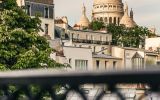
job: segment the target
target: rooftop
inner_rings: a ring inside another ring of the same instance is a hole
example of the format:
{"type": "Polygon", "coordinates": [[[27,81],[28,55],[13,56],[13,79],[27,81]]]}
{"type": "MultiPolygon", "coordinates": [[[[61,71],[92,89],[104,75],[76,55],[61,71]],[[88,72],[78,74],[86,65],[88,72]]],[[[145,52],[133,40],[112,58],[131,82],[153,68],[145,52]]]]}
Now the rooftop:
{"type": "Polygon", "coordinates": [[[82,30],[70,29],[71,31],[84,32],[96,33],[103,34],[112,34],[107,32],[102,32],[90,30],[82,30]]]}
{"type": "Polygon", "coordinates": [[[26,1],[39,3],[48,4],[52,4],[50,5],[54,4],[54,1],[53,0],[26,0],[26,1]]]}
{"type": "Polygon", "coordinates": [[[112,57],[114,56],[103,54],[93,54],[93,58],[98,58],[109,59],[113,59],[122,60],[122,58],[112,57]]]}

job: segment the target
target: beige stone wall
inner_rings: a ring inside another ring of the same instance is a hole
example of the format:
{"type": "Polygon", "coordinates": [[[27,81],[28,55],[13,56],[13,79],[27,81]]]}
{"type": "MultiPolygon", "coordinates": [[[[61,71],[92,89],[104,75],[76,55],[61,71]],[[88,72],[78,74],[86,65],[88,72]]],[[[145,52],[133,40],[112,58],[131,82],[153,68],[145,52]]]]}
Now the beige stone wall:
{"type": "Polygon", "coordinates": [[[104,70],[102,71],[107,70],[107,71],[114,70],[122,70],[122,60],[114,59],[109,59],[97,58],[93,58],[93,69],[96,70],[104,70]],[[99,62],[100,60],[99,69],[97,69],[96,63],[97,59],[99,62]],[[113,62],[116,61],[116,69],[113,68],[113,62]],[[107,66],[105,66],[105,62],[107,62],[107,65],[106,63],[107,66]]]}
{"type": "Polygon", "coordinates": [[[155,37],[157,38],[147,38],[145,41],[145,49],[148,50],[151,48],[152,48],[152,51],[157,50],[157,46],[158,47],[160,48],[160,37],[155,37]]]}
{"type": "Polygon", "coordinates": [[[91,48],[92,52],[97,53],[101,52],[102,53],[106,54],[110,54],[109,50],[109,46],[108,45],[104,45],[92,44],[78,43],[73,43],[73,46],[78,47],[80,47],[91,48]],[[103,49],[104,49],[104,50],[103,51],[103,49]]]}
{"type": "Polygon", "coordinates": [[[151,55],[146,55],[146,66],[150,66],[151,67],[156,65],[157,63],[157,58],[158,60],[157,56],[151,55]]]}
{"type": "Polygon", "coordinates": [[[112,56],[120,58],[122,58],[122,66],[125,67],[125,64],[124,66],[125,63],[124,61],[125,57],[125,53],[124,55],[125,50],[121,48],[117,47],[112,47],[112,56]]]}
{"type": "Polygon", "coordinates": [[[92,65],[93,67],[92,62],[92,53],[91,49],[86,48],[82,48],[68,47],[63,47],[64,52],[64,56],[65,56],[69,64],[69,59],[71,59],[71,63],[70,61],[71,68],[67,69],[70,70],[76,71],[75,70],[75,60],[87,60],[88,62],[88,70],[93,70],[93,69],[92,65]]]}
{"type": "Polygon", "coordinates": [[[117,58],[122,58],[122,65],[124,68],[125,69],[129,69],[129,70],[133,69],[132,66],[132,58],[136,53],[136,52],[141,56],[144,58],[144,66],[146,61],[145,55],[145,51],[142,49],[132,48],[128,48],[116,47],[112,47],[112,56],[119,57],[117,58]]]}
{"type": "Polygon", "coordinates": [[[17,0],[18,7],[19,5],[20,7],[25,5],[25,4],[24,0],[17,0]]]}
{"type": "MultiPolygon", "coordinates": [[[[41,26],[43,30],[45,30],[45,24],[48,24],[48,35],[52,38],[50,39],[54,39],[54,30],[55,28],[54,23],[54,19],[52,19],[40,18],[41,22],[42,20],[41,26]]],[[[44,31],[41,31],[38,33],[42,36],[46,34],[45,33],[44,31]]]]}

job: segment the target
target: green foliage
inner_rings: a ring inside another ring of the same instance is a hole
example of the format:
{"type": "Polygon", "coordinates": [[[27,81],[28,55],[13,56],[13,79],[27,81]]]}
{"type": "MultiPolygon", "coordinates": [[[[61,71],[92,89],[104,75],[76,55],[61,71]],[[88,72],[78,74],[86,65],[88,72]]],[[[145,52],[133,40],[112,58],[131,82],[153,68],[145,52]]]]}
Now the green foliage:
{"type": "Polygon", "coordinates": [[[95,31],[97,30],[101,30],[99,29],[105,28],[105,26],[103,22],[97,21],[93,21],[92,23],[91,21],[90,28],[95,31]]]}
{"type": "Polygon", "coordinates": [[[7,70],[24,69],[49,67],[51,68],[60,67],[64,67],[64,65],[57,63],[52,59],[50,58],[50,54],[54,52],[54,50],[53,49],[49,47],[49,44],[47,40],[43,37],[38,34],[38,33],[41,29],[40,25],[41,23],[40,19],[36,16],[35,18],[32,18],[25,13],[21,8],[17,7],[16,6],[14,3],[15,0],[8,0],[4,2],[6,3],[3,9],[2,10],[0,17],[0,70],[7,70]],[[10,7],[11,4],[11,9],[10,7]]]}
{"type": "Polygon", "coordinates": [[[149,32],[148,28],[139,26],[136,26],[132,28],[128,28],[124,26],[118,26],[113,24],[109,24],[107,27],[107,31],[111,33],[112,33],[112,43],[115,45],[122,45],[126,47],[134,47],[138,48],[140,44],[141,45],[143,46],[145,41],[145,38],[148,37],[153,36],[152,32],[151,34],[150,31],[149,32]]]}
{"type": "Polygon", "coordinates": [[[16,8],[17,6],[16,0],[3,0],[3,5],[2,5],[4,9],[8,9],[8,10],[16,8]]]}
{"type": "Polygon", "coordinates": [[[3,12],[1,14],[1,21],[5,22],[1,24],[5,24],[6,27],[7,25],[7,30],[11,30],[17,28],[21,28],[30,33],[33,32],[39,32],[41,29],[42,31],[41,26],[41,20],[37,17],[39,16],[37,16],[33,18],[32,18],[25,13],[21,8],[16,8],[18,9],[10,10],[3,10],[3,12]]]}

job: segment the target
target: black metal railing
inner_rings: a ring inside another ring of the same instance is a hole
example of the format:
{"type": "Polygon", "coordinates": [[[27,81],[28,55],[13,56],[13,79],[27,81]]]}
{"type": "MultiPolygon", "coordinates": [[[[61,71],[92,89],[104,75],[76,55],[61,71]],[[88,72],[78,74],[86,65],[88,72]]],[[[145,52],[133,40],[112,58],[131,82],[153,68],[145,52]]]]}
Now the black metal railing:
{"type": "Polygon", "coordinates": [[[107,41],[103,41],[93,40],[81,39],[77,39],[73,38],[72,41],[78,43],[82,43],[95,44],[108,45],[109,45],[109,42],[107,41]]]}
{"type": "MultiPolygon", "coordinates": [[[[140,84],[140,88],[144,90],[144,95],[142,95],[138,98],[132,100],[151,100],[149,99],[144,99],[150,92],[154,92],[158,93],[159,91],[160,77],[160,70],[140,71],[133,71],[111,72],[61,72],[57,72],[49,70],[28,70],[26,71],[21,71],[5,72],[1,72],[0,75],[0,100],[75,100],[73,99],[66,99],[69,97],[67,96],[71,91],[75,91],[78,95],[79,94],[82,99],[77,99],[80,100],[109,100],[107,99],[102,99],[106,94],[111,93],[115,93],[119,99],[115,99],[118,100],[127,100],[123,93],[121,93],[117,87],[117,85],[122,84],[140,84]],[[91,99],[88,98],[85,89],[80,87],[85,84],[105,84],[106,89],[103,89],[97,93],[97,95],[91,99]],[[60,93],[63,89],[64,91],[60,93]]],[[[113,99],[108,99],[111,100],[113,99]]],[[[160,99],[155,99],[158,100],[160,99]]]]}

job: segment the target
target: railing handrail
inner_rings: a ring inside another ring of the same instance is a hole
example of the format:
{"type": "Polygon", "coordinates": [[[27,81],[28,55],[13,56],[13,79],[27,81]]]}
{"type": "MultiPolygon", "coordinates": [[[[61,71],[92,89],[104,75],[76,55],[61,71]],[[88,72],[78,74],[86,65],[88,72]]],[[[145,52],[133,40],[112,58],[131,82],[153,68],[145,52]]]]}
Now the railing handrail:
{"type": "Polygon", "coordinates": [[[126,71],[103,71],[77,72],[58,71],[53,70],[49,69],[47,70],[41,69],[43,70],[28,70],[16,71],[0,72],[0,84],[38,84],[36,83],[41,84],[48,82],[48,84],[60,84],[67,83],[74,84],[95,83],[103,83],[105,82],[110,84],[125,83],[147,83],[156,84],[160,84],[160,71],[159,69],[149,70],[130,71],[124,70],[126,71]],[[84,79],[82,80],[79,79],[84,79]]]}

